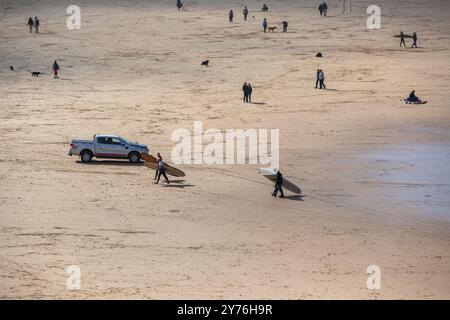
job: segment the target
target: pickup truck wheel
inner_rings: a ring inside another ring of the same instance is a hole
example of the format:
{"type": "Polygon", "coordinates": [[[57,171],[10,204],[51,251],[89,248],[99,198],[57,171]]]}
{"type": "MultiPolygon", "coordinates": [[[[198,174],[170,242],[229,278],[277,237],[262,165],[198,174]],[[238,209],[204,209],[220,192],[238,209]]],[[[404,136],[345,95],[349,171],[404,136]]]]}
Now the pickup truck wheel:
{"type": "Polygon", "coordinates": [[[85,162],[89,162],[91,161],[93,156],[91,152],[88,150],[83,150],[82,152],[81,150],[80,156],[82,161],[85,162]]]}
{"type": "Polygon", "coordinates": [[[137,163],[139,162],[141,158],[139,153],[135,152],[131,152],[128,156],[129,161],[132,163],[137,163]]]}

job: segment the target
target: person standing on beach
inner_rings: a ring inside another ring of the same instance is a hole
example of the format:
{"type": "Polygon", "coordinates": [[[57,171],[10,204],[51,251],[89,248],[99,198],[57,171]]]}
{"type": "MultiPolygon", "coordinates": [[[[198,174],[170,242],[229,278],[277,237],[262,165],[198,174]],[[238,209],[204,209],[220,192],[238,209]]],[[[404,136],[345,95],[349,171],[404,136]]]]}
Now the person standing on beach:
{"type": "Polygon", "coordinates": [[[320,80],[319,78],[320,76],[320,71],[322,70],[318,69],[317,68],[316,81],[315,89],[318,89],[319,84],[320,80]]]}
{"type": "Polygon", "coordinates": [[[177,0],[177,10],[180,11],[182,6],[183,6],[183,4],[181,0],[177,0]]]}
{"type": "Polygon", "coordinates": [[[402,43],[406,48],[405,37],[405,36],[403,32],[400,32],[400,47],[402,47],[402,43]]]}
{"type": "Polygon", "coordinates": [[[287,32],[288,24],[288,22],[287,21],[283,21],[282,23],[283,27],[283,32],[287,32]]]}
{"type": "Polygon", "coordinates": [[[323,3],[320,3],[318,9],[320,13],[320,16],[324,15],[323,14],[323,3]]]}
{"type": "Polygon", "coordinates": [[[268,25],[267,20],[265,17],[262,24],[264,31],[265,33],[268,25]]]}
{"type": "Polygon", "coordinates": [[[58,72],[60,69],[60,68],[56,60],[55,60],[53,65],[52,68],[54,75],[54,79],[55,79],[59,78],[58,73],[58,72]]]}
{"type": "Polygon", "coordinates": [[[229,16],[229,22],[232,23],[233,21],[234,14],[232,9],[231,11],[230,9],[229,16]]]}
{"type": "Polygon", "coordinates": [[[248,93],[247,97],[248,95],[248,101],[246,102],[250,103],[252,102],[251,99],[252,95],[252,91],[253,91],[251,83],[248,83],[248,93]]]}
{"type": "Polygon", "coordinates": [[[326,87],[324,82],[325,80],[325,76],[323,71],[322,68],[319,72],[318,78],[319,76],[320,89],[324,89],[325,91],[326,87]]]}
{"type": "Polygon", "coordinates": [[[29,28],[29,32],[32,33],[33,28],[34,24],[33,20],[30,16],[29,19],[27,23],[27,24],[29,28]]]}
{"type": "Polygon", "coordinates": [[[161,177],[161,175],[163,175],[167,183],[168,184],[169,184],[169,180],[166,174],[166,170],[165,167],[166,165],[162,158],[162,157],[159,152],[157,155],[158,161],[159,169],[157,172],[157,182],[156,180],[155,184],[158,184],[161,177]]]}
{"type": "Polygon", "coordinates": [[[283,198],[284,198],[284,195],[282,187],[283,179],[283,177],[280,171],[278,170],[276,174],[275,187],[274,192],[273,190],[272,196],[276,197],[278,192],[280,192],[280,197],[283,198]]]}
{"type": "Polygon", "coordinates": [[[417,36],[416,32],[414,32],[412,37],[413,41],[413,43],[411,48],[418,48],[417,43],[417,36]]]}
{"type": "Polygon", "coordinates": [[[246,6],[244,6],[243,13],[244,17],[244,21],[247,21],[247,17],[249,12],[248,9],[248,7],[246,6]]]}
{"type": "Polygon", "coordinates": [[[246,82],[245,82],[242,89],[244,94],[243,101],[244,103],[248,103],[249,99],[249,84],[246,82]]]}
{"type": "Polygon", "coordinates": [[[35,30],[36,31],[34,32],[39,33],[39,29],[40,23],[39,19],[36,17],[35,18],[34,24],[35,30]]]}
{"type": "Polygon", "coordinates": [[[322,7],[324,17],[325,16],[327,16],[327,14],[328,6],[326,2],[323,2],[322,7]]]}

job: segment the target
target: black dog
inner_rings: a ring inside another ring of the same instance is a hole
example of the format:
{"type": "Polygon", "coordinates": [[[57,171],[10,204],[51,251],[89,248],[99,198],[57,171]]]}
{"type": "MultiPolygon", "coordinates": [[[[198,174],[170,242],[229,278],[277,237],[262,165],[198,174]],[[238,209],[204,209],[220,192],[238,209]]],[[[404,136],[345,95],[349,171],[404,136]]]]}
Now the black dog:
{"type": "Polygon", "coordinates": [[[209,64],[209,60],[206,60],[201,63],[202,67],[204,64],[204,66],[208,66],[209,64]]]}
{"type": "Polygon", "coordinates": [[[33,77],[40,77],[38,76],[42,73],[40,72],[38,72],[32,71],[34,72],[31,72],[33,77]]]}

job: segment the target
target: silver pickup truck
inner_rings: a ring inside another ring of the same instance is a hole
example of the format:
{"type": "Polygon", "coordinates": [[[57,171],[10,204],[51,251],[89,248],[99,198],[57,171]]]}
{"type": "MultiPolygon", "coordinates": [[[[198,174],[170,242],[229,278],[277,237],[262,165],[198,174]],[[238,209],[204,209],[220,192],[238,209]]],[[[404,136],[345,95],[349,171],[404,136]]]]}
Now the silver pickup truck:
{"type": "Polygon", "coordinates": [[[83,162],[90,162],[93,157],[99,158],[120,159],[129,159],[130,162],[137,163],[141,160],[141,153],[149,153],[150,151],[146,145],[136,143],[132,143],[119,136],[113,135],[94,135],[93,141],[85,140],[72,140],[70,144],[69,156],[78,155],[83,162]]]}

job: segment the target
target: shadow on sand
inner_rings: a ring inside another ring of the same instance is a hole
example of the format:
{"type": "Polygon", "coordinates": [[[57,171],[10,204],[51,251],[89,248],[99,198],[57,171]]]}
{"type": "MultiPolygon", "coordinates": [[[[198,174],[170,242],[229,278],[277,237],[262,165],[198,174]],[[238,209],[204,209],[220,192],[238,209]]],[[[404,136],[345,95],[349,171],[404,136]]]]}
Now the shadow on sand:
{"type": "Polygon", "coordinates": [[[305,201],[304,198],[304,196],[302,195],[288,195],[290,196],[285,196],[285,199],[297,201],[305,201]]]}

